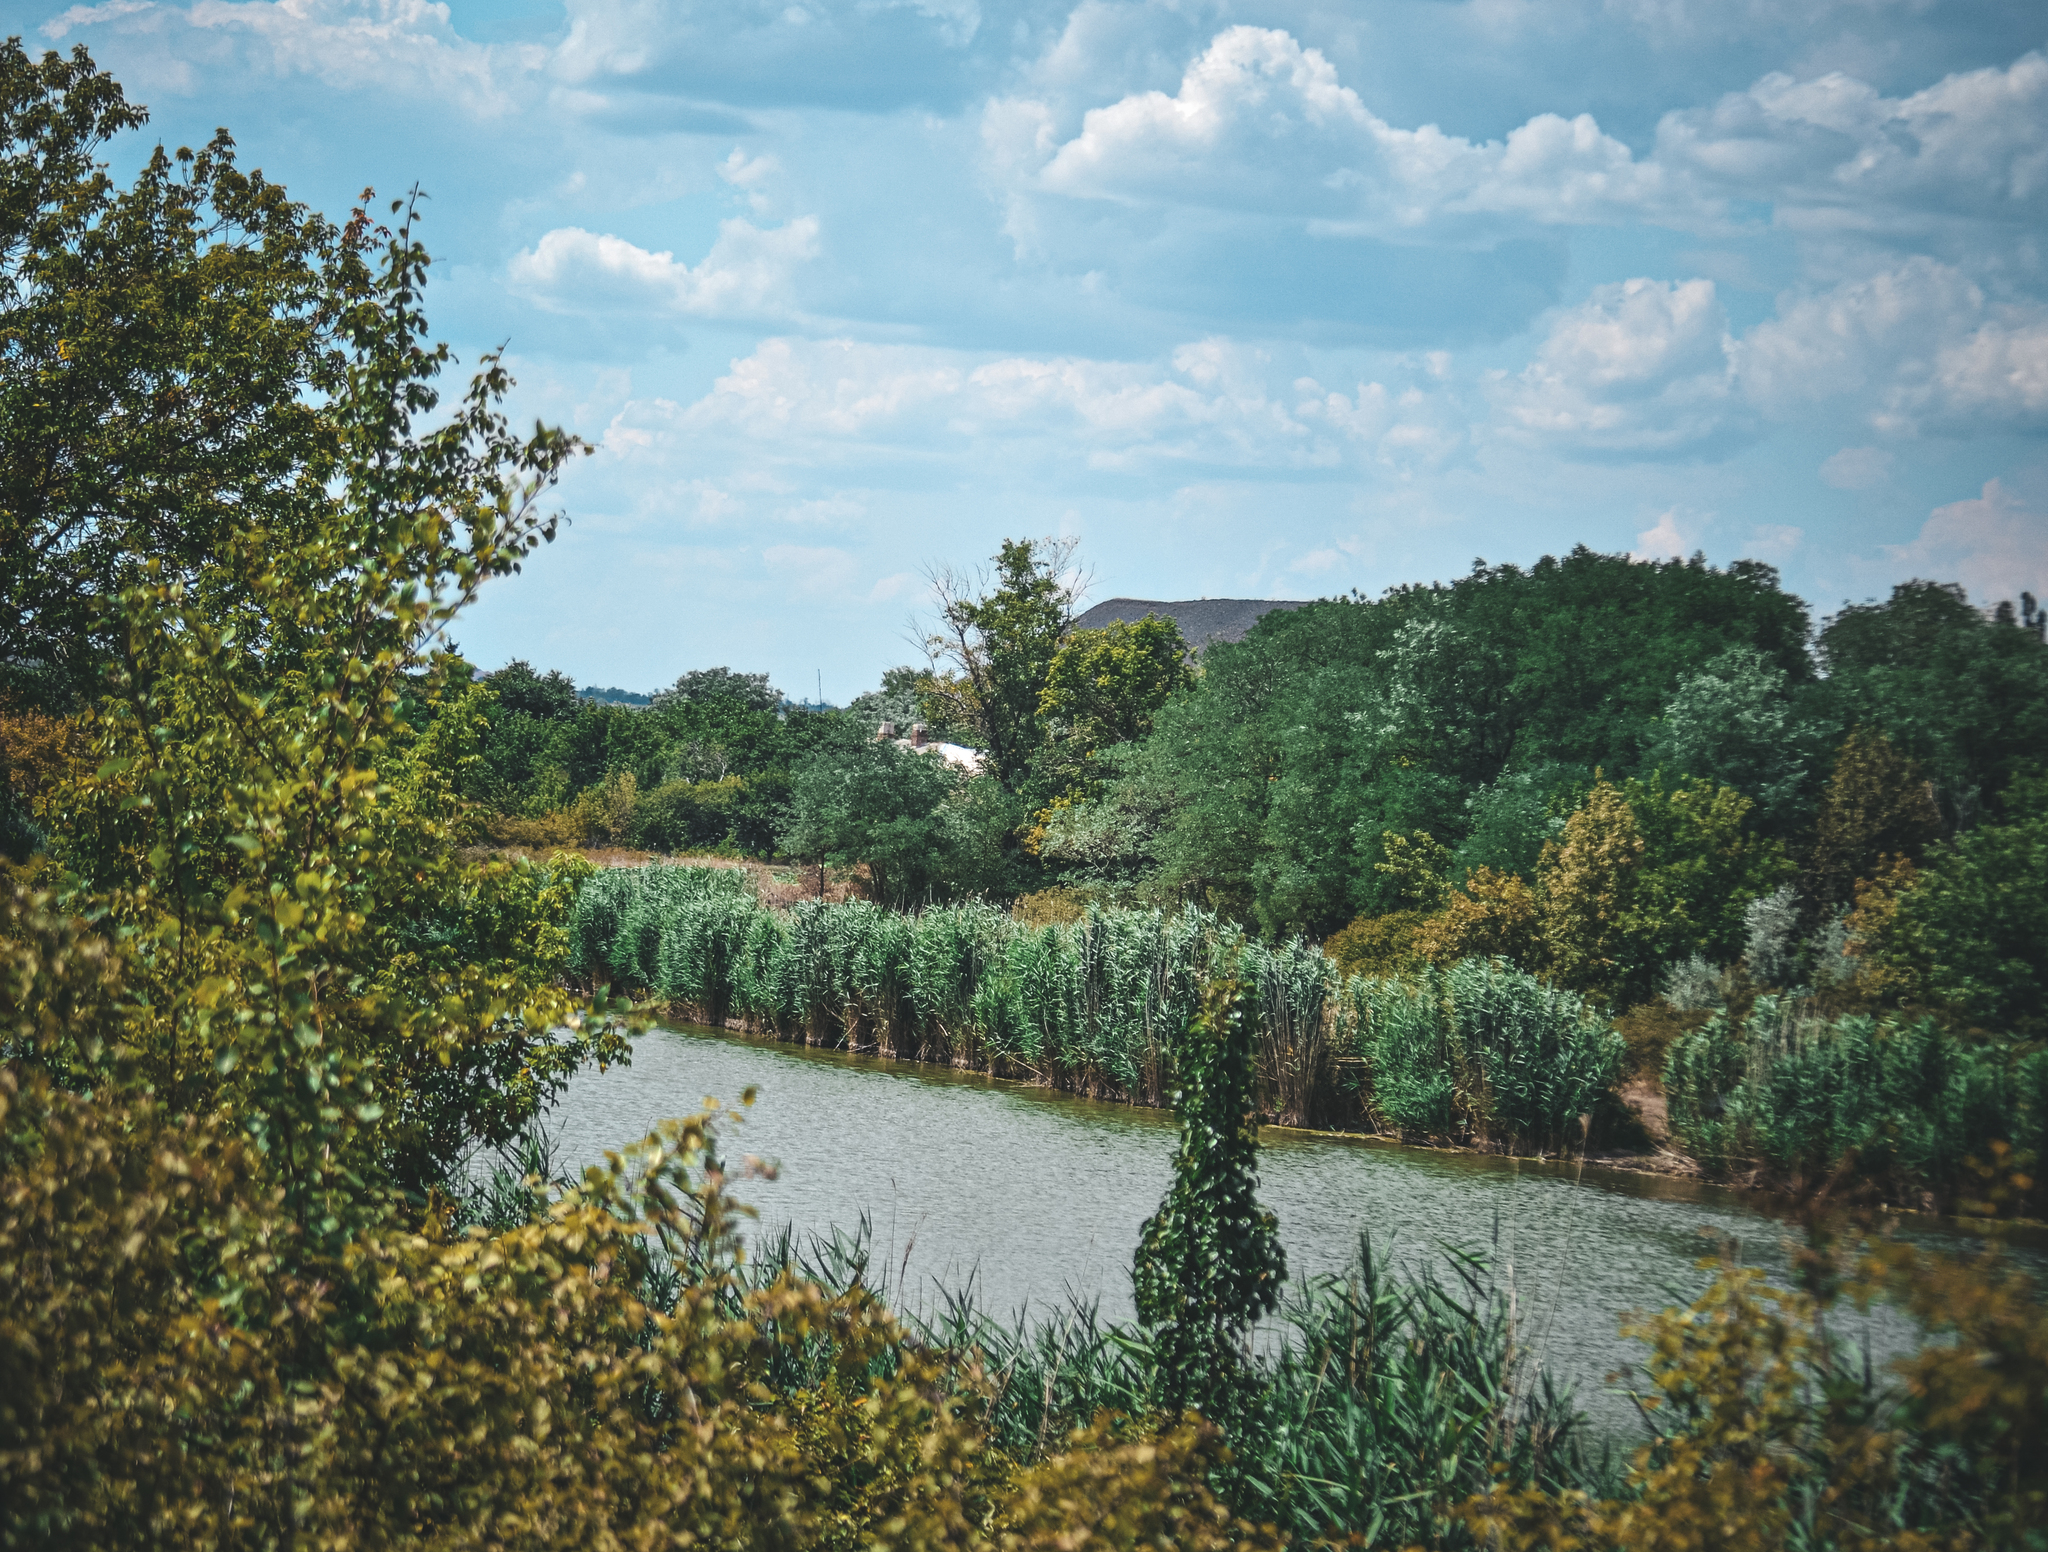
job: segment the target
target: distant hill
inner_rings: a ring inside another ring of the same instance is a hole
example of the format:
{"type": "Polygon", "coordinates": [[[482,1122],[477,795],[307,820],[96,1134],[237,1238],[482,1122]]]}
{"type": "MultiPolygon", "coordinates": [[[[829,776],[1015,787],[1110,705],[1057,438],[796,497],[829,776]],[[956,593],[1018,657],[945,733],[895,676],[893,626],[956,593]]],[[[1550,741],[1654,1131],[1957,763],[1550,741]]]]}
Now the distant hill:
{"type": "Polygon", "coordinates": [[[580,689],[578,693],[580,699],[598,702],[640,707],[650,706],[653,698],[649,695],[614,687],[586,687],[580,689]]]}
{"type": "Polygon", "coordinates": [[[1150,614],[1173,619],[1190,648],[1198,651],[1214,641],[1235,642],[1242,639],[1264,613],[1302,608],[1307,601],[1222,598],[1172,601],[1114,598],[1091,607],[1074,621],[1076,628],[1099,629],[1114,623],[1139,620],[1150,614]]]}

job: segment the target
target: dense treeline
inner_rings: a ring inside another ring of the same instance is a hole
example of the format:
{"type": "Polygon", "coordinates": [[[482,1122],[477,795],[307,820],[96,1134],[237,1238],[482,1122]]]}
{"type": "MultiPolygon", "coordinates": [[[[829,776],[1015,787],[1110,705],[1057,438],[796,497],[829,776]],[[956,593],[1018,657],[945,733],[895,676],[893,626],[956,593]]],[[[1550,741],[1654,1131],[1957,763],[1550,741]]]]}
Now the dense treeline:
{"type": "Polygon", "coordinates": [[[927,670],[899,669],[845,712],[779,708],[764,676],[694,673],[643,710],[578,701],[567,680],[515,665],[484,680],[496,693],[472,791],[497,805],[502,838],[772,851],[864,869],[874,897],[893,905],[1059,891],[1069,904],[1200,905],[1269,939],[1324,938],[1345,969],[1396,975],[1496,954],[1619,1012],[1658,1001],[1673,973],[1704,962],[1774,990],[1827,988],[1830,1011],[1912,1008],[2001,1034],[2040,1028],[2048,910],[2020,883],[2039,869],[2048,724],[2048,621],[2031,596],[1985,613],[1948,585],[1905,583],[1886,602],[1846,607],[1814,632],[1807,609],[1760,563],[1644,562],[1586,552],[1267,615],[1245,640],[1189,657],[1169,621],[1073,631],[1068,550],[1007,544],[981,595],[952,579],[927,670]],[[976,777],[873,736],[917,716],[984,752],[976,777]]]}
{"type": "MultiPolygon", "coordinates": [[[[993,595],[951,599],[949,665],[908,687],[987,750],[988,776],[934,781],[926,757],[860,736],[812,744],[741,674],[685,680],[673,705],[587,722],[542,675],[484,684],[441,647],[466,604],[553,533],[546,497],[577,444],[557,430],[509,425],[503,365],[489,356],[456,395],[419,309],[429,263],[406,205],[332,224],[236,166],[232,142],[152,158],[124,190],[96,158],[143,116],[84,52],[36,57],[0,46],[0,521],[0,666],[13,875],[0,902],[0,1546],[269,1548],[1216,1549],[1288,1544],[1634,1548],[1696,1545],[1701,1525],[1755,1547],[2024,1546],[2048,1516],[2041,1439],[2048,1340],[2033,1287],[1986,1258],[1957,1267],[1816,1238],[1807,1293],[1774,1293],[1731,1271],[1694,1307],[1645,1320],[1653,1434],[1622,1470],[1587,1452],[1519,1349],[1512,1305],[1470,1264],[1457,1282],[1394,1288],[1363,1255],[1353,1280],[1286,1289],[1271,1216],[1256,1203],[1256,1035],[1312,1022],[1287,1000],[1330,983],[1313,949],[1258,947],[1220,915],[1093,916],[1031,939],[985,904],[909,918],[873,904],[775,918],[701,879],[663,883],[746,927],[669,935],[659,914],[595,919],[619,885],[574,858],[542,864],[477,854],[480,801],[528,823],[662,789],[787,770],[791,832],[891,873],[933,829],[960,839],[902,899],[968,892],[966,866],[1032,878],[1034,833],[1113,794],[1112,749],[1147,748],[1160,707],[1203,693],[1157,628],[1067,641],[1068,597],[1016,548],[993,595]],[[721,1116],[676,1120],[572,1182],[535,1168],[532,1124],[579,1066],[630,1057],[614,1005],[570,992],[571,962],[594,948],[785,1019],[846,1014],[833,935],[850,946],[855,1001],[890,1028],[1005,1040],[1129,1040],[1138,1003],[1101,965],[1174,967],[1145,1013],[1182,1111],[1175,1183],[1133,1257],[1142,1320],[1129,1331],[1069,1319],[1005,1333],[966,1311],[907,1331],[832,1246],[747,1258],[721,1116]],[[1897,1294],[1938,1339],[1894,1376],[1859,1375],[1825,1318],[1846,1281],[1897,1294]],[[748,769],[672,765],[633,740],[651,727],[680,747],[747,751],[748,769]],[[1286,1342],[1254,1352],[1251,1322],[1278,1314],[1286,1342]]],[[[1470,959],[1443,977],[1386,981],[1368,1024],[1417,1057],[1416,1113],[1429,1123],[1432,1041],[1462,1049],[1486,1082],[1462,1091],[1474,1129],[1545,1125],[1543,1029],[1612,1047],[1576,992],[1470,959]]],[[[1947,766],[1928,761],[1939,843],[1850,881],[1906,944],[1937,940],[2032,842],[2030,810],[1992,794],[1970,809],[1947,766]]],[[[1771,1109],[1705,1034],[1684,1037],[1705,1119],[1778,1137],[1771,1109]]],[[[1748,993],[1702,961],[1679,999],[1724,1038],[1748,993]]],[[[2006,996],[2025,918],[1970,983],[2006,996]]],[[[1389,1107],[1400,1051],[1376,1049],[1372,1101],[1389,1107]]],[[[1418,830],[1387,864],[1437,878],[1418,830]]],[[[1983,1209],[2024,1188],[1991,1160],[1983,1209]]],[[[1753,1005],[1740,1038],[1777,1038],[1753,1005]]]]}

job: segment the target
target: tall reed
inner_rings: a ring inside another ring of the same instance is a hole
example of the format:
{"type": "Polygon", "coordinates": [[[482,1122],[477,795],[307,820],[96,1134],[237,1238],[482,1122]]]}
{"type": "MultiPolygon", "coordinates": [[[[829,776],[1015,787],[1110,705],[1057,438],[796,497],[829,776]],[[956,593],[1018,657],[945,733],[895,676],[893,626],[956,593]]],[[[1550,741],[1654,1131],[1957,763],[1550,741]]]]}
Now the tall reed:
{"type": "Polygon", "coordinates": [[[1263,1111],[1277,1122],[1308,1126],[1369,1126],[1415,1137],[1512,1149],[1560,1150],[1584,1138],[1580,1119],[1617,1078],[1621,1043],[1577,1000],[1506,965],[1473,961],[1411,981],[1344,978],[1315,944],[1249,942],[1232,926],[1190,905],[1177,912],[1093,908],[1072,923],[1030,926],[979,900],[904,915],[867,902],[801,902],[785,912],[762,905],[738,870],[655,866],[598,872],[583,883],[569,926],[575,971],[591,980],[635,988],[676,1005],[687,1017],[803,1041],[1028,1078],[1071,1092],[1161,1106],[1172,1095],[1174,1050],[1219,959],[1227,956],[1252,994],[1263,1111]]]}
{"type": "MultiPolygon", "coordinates": [[[[1815,1184],[1838,1172],[1901,1200],[1919,1200],[1945,1210],[1982,1188],[2003,1144],[2035,1178],[2048,1151],[2048,1052],[1965,1039],[1926,1020],[1881,1021],[1857,1014],[1833,1019],[1803,1016],[1784,999],[1762,998],[1739,1024],[1721,1014],[1674,1044],[1666,1061],[1665,1082],[1674,1137],[1717,1173],[1751,1170],[1778,1182],[1815,1184]]],[[[2036,1205],[2048,1197],[2037,1183],[2036,1205]]]]}

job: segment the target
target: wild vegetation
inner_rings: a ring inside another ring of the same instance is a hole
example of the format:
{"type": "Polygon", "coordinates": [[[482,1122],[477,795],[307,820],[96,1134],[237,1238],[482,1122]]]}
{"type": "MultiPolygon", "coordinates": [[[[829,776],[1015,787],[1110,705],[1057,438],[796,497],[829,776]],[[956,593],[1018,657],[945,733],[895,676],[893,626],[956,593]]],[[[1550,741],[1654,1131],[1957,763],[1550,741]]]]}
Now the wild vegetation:
{"type": "MultiPolygon", "coordinates": [[[[1609,923],[1604,892],[1626,876],[1618,944],[1704,876],[1762,882],[1720,796],[1649,783],[1640,832],[1712,837],[1698,869],[1638,874],[1617,828],[1636,797],[1597,778],[1573,805],[1536,908],[1552,958],[1520,969],[1480,960],[1338,986],[1317,949],[1247,933],[1227,872],[1162,909],[1084,912],[1039,928],[967,899],[906,916],[872,901],[776,914],[702,869],[613,874],[478,855],[486,789],[524,717],[587,725],[518,708],[441,647],[465,603],[553,532],[547,499],[576,442],[505,420],[505,368],[492,357],[453,395],[420,309],[429,261],[408,202],[331,223],[237,166],[231,140],[154,159],[118,189],[97,157],[143,116],[84,52],[34,57],[0,47],[0,340],[0,647],[13,873],[0,906],[0,1546],[31,1548],[1276,1548],[1291,1541],[1367,1546],[2030,1546],[2048,1521],[2048,1327],[2035,1289],[1991,1258],[1952,1266],[1817,1231],[1801,1292],[1770,1292],[1732,1270],[1694,1308],[1645,1318],[1653,1437],[1622,1470],[1605,1469],[1518,1351],[1512,1310],[1475,1266],[1403,1288],[1363,1255],[1353,1277],[1288,1289],[1256,1188],[1255,1090],[1270,1072],[1312,1096],[1310,1046],[1350,1017],[1362,1102],[1440,1118],[1447,1048],[1451,1113],[1477,1134],[1555,1134],[1614,1047],[1589,1005],[1643,973],[1620,949],[1574,960],[1555,922],[1609,923]],[[836,1246],[746,1255],[720,1115],[675,1120],[571,1182],[538,1167],[530,1124],[580,1065],[630,1059],[622,1009],[567,984],[600,957],[612,975],[794,1027],[959,1042],[1160,1088],[1181,1110],[1176,1180],[1138,1255],[1142,1321],[1128,1331],[1072,1320],[1007,1333],[964,1307],[930,1327],[904,1327],[836,1246]],[[1830,1304],[1885,1291],[1937,1338],[1894,1374],[1859,1369],[1828,1334],[1830,1304]],[[1249,1323],[1271,1310],[1285,1340],[1247,1348],[1249,1323]]],[[[1922,1001],[1952,1021],[2024,1006],[2025,912],[1971,961],[1936,956],[2038,841],[2016,746],[1937,723],[1931,753],[1869,738],[1835,762],[1809,871],[1888,982],[1811,995],[1922,1001]],[[1872,836],[1918,835],[1907,863],[1869,864],[1872,836]],[[1888,775],[1918,760],[1934,815],[1888,775]]],[[[1029,878],[1021,812],[1152,814],[1149,767],[1061,739],[1149,748],[1220,676],[1165,684],[1155,635],[1087,645],[1088,686],[1127,671],[1143,716],[1032,711],[1003,672],[946,686],[971,737],[1012,718],[994,851],[1029,878]]],[[[1772,890],[1742,908],[1743,964],[1684,961],[1664,1006],[1715,1032],[1674,1037],[1707,1121],[1792,1138],[1726,1042],[1779,1039],[1743,968],[1804,961],[1802,906],[1772,890]]],[[[761,740],[764,773],[845,754],[744,676],[710,675],[602,734],[668,726],[761,740]]],[[[1448,912],[1439,883],[1485,899],[1410,827],[1381,860],[1426,916],[1448,912]]],[[[594,759],[572,793],[547,761],[518,779],[637,813],[638,774],[594,759]]],[[[1998,1212],[2031,1184],[1994,1145],[1965,1167],[1971,1211],[1998,1212]]],[[[2024,690],[2031,619],[1956,627],[2024,690]]],[[[968,617],[962,647],[1046,639],[1044,590],[1030,608],[968,617]]],[[[1872,1069],[1863,1024],[1832,1025],[1844,1061],[1872,1069]]],[[[1903,1071],[1876,1059],[1872,1092],[1905,1106],[1903,1071]]],[[[646,786],[728,781],[714,760],[646,786]]],[[[1956,1062],[1965,1109],[1996,1075],[1956,1062]]]]}

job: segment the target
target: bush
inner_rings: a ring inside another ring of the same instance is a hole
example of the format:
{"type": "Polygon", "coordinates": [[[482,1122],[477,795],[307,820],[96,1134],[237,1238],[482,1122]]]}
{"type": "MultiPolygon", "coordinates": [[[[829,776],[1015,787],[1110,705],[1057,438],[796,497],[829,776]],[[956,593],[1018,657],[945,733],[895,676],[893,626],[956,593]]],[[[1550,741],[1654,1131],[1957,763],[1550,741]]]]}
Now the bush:
{"type": "Polygon", "coordinates": [[[1717,1170],[1748,1164],[1780,1183],[1815,1185],[1839,1171],[1894,1200],[1918,1201],[1924,1196],[1945,1209],[1964,1196],[1997,1146],[2039,1149],[2048,1118],[2040,1085],[2048,1063],[2011,1046],[1966,1044],[1931,1020],[1883,1021],[1855,1014],[1830,1021],[1795,1017],[1776,999],[1762,998],[1739,1027],[1722,1014],[1674,1043],[1664,1071],[1673,1135],[1694,1156],[1717,1170]]]}

